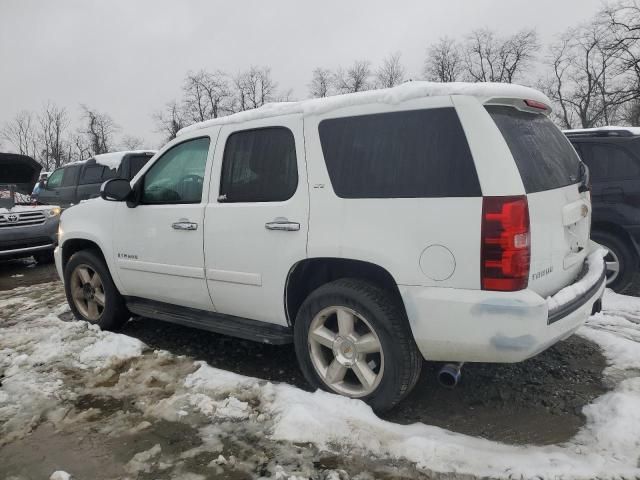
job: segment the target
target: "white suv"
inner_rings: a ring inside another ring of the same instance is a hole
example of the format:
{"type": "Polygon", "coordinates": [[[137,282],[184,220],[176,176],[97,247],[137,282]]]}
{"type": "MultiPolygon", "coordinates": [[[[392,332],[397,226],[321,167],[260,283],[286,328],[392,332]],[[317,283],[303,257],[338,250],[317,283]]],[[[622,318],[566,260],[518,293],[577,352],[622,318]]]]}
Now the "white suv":
{"type": "Polygon", "coordinates": [[[190,126],[152,158],[131,182],[117,178],[103,184],[101,197],[76,206],[63,213],[56,262],[73,313],[106,329],[116,329],[134,314],[273,344],[294,343],[302,372],[313,386],[365,400],[378,412],[391,407],[407,395],[417,381],[423,359],[452,362],[517,362],[530,357],[572,334],[599,305],[605,282],[602,254],[589,239],[591,210],[586,169],[563,134],[549,120],[549,100],[538,91],[514,85],[411,82],[392,89],[272,105],[190,126]]]}

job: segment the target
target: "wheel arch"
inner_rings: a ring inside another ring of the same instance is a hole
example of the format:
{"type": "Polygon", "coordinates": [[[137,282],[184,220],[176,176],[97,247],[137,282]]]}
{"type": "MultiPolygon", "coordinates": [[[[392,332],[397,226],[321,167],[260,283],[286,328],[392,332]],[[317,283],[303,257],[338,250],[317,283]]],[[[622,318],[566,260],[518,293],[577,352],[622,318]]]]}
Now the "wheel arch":
{"type": "Polygon", "coordinates": [[[635,256],[636,263],[640,260],[640,247],[634,240],[627,230],[615,223],[604,221],[599,221],[592,224],[592,232],[595,231],[613,235],[631,246],[631,250],[635,256]]]}
{"type": "Polygon", "coordinates": [[[62,253],[61,257],[62,261],[62,270],[66,267],[67,263],[73,254],[82,250],[93,250],[97,251],[105,262],[106,264],[106,260],[103,251],[98,244],[92,240],[84,238],[71,238],[65,241],[61,246],[62,253]]]}
{"type": "Polygon", "coordinates": [[[285,310],[288,324],[293,325],[299,309],[304,301],[310,293],[322,285],[341,278],[358,278],[370,281],[397,296],[404,307],[396,281],[389,271],[380,265],[365,261],[354,259],[330,257],[316,257],[302,260],[293,265],[288,274],[285,286],[284,298],[285,310]]]}

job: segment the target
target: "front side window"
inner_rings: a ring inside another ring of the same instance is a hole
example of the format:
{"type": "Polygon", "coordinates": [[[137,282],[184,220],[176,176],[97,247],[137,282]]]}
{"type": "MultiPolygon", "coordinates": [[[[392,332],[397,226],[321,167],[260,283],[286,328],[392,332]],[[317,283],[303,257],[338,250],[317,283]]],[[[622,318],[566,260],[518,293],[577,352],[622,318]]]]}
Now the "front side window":
{"type": "Polygon", "coordinates": [[[323,120],[318,127],[325,162],[334,191],[340,198],[415,198],[438,197],[476,197],[482,195],[473,159],[463,130],[454,108],[434,108],[329,119],[323,120]]]}
{"type": "Polygon", "coordinates": [[[199,203],[202,198],[202,191],[206,164],[210,141],[209,137],[204,137],[186,141],[175,146],[163,154],[144,175],[141,202],[147,204],[199,203]]]}
{"type": "Polygon", "coordinates": [[[297,162],[294,137],[289,129],[282,127],[271,127],[237,132],[230,135],[226,143],[223,159],[219,202],[268,202],[285,201],[292,197],[297,189],[298,179],[297,162]]]}
{"type": "Polygon", "coordinates": [[[47,180],[46,187],[48,189],[54,189],[60,187],[61,185],[65,169],[61,168],[56,170],[50,174],[47,180]]]}

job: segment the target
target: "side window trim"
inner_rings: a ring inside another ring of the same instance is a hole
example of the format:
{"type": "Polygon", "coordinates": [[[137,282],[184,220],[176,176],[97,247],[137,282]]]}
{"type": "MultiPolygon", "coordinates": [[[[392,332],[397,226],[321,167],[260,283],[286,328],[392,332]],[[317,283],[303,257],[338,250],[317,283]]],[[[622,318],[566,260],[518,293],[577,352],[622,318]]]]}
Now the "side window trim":
{"type": "Polygon", "coordinates": [[[210,162],[212,155],[212,139],[210,135],[199,135],[201,136],[187,138],[173,145],[156,158],[152,164],[146,163],[141,169],[148,167],[144,173],[136,182],[133,187],[140,199],[139,205],[143,206],[148,205],[183,205],[187,204],[196,205],[206,202],[204,187],[207,174],[207,166],[210,162]],[[147,176],[160,161],[170,152],[176,148],[189,142],[201,139],[208,139],[209,143],[203,175],[203,190],[201,193],[200,201],[151,202],[144,202],[143,197],[145,181],[147,176]]]}
{"type": "Polygon", "coordinates": [[[278,125],[267,125],[258,127],[242,128],[238,128],[227,132],[221,154],[221,163],[218,178],[218,186],[215,199],[215,202],[219,204],[252,204],[265,203],[269,204],[280,203],[288,201],[295,196],[299,189],[300,183],[300,171],[298,167],[298,162],[299,154],[296,143],[296,135],[292,129],[285,125],[280,124],[278,125]],[[277,129],[286,131],[291,135],[294,157],[294,164],[296,173],[295,182],[295,187],[290,195],[286,199],[280,200],[251,200],[227,201],[222,191],[223,187],[225,168],[226,163],[225,158],[229,141],[234,135],[239,134],[264,130],[275,130],[277,129]]]}

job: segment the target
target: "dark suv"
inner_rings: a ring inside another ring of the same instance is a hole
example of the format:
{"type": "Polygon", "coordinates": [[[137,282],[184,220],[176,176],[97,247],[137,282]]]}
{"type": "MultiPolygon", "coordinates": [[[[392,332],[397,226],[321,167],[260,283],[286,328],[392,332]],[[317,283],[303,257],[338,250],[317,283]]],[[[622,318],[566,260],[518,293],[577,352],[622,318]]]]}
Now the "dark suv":
{"type": "Polygon", "coordinates": [[[640,255],[640,128],[626,127],[606,127],[594,129],[570,130],[564,132],[590,169],[592,186],[592,239],[606,247],[610,251],[606,258],[607,266],[607,285],[617,291],[622,291],[628,286],[637,268],[640,255]]]}
{"type": "Polygon", "coordinates": [[[152,150],[145,151],[131,151],[117,152],[99,155],[85,161],[68,164],[57,169],[49,175],[43,188],[41,188],[37,196],[38,203],[45,204],[54,204],[66,208],[87,199],[99,196],[100,187],[105,180],[118,177],[131,180],[156,152],[152,150]]]}

